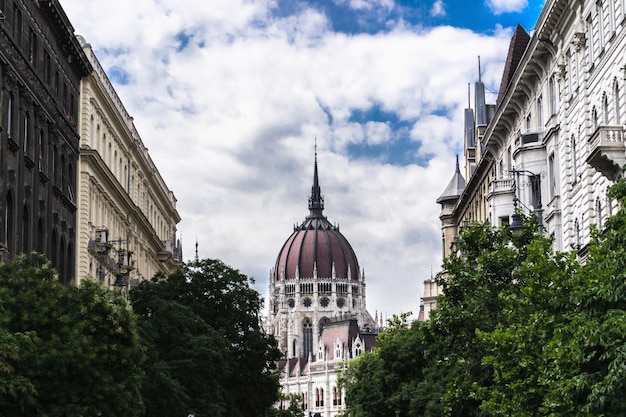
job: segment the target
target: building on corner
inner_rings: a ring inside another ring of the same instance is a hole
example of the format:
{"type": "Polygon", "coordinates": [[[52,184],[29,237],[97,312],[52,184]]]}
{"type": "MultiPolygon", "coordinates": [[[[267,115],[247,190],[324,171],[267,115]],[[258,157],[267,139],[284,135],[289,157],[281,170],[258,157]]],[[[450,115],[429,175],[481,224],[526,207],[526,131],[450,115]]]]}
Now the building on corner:
{"type": "MultiPolygon", "coordinates": [[[[624,123],[626,119],[626,3],[620,0],[582,1],[548,0],[531,35],[518,25],[511,40],[496,103],[491,105],[486,104],[482,82],[475,83],[475,107],[466,109],[464,166],[466,183],[462,190],[450,185],[437,202],[441,204],[441,221],[444,258],[455,251],[454,243],[463,228],[475,221],[487,221],[496,226],[504,225],[514,228],[519,225],[519,217],[514,215],[517,209],[536,217],[543,233],[552,237],[554,250],[576,252],[581,259],[585,257],[592,225],[603,230],[605,219],[616,211],[618,203],[607,196],[607,189],[622,177],[625,160],[624,123]]],[[[430,282],[422,302],[431,306],[435,299],[430,294],[438,294],[430,282]]],[[[459,176],[458,165],[452,181],[459,176]]]]}

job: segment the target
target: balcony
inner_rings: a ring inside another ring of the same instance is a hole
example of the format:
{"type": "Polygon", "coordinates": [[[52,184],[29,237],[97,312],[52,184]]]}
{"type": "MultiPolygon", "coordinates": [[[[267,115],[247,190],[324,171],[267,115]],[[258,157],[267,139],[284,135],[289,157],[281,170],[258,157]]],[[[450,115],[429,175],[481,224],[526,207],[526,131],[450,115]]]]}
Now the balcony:
{"type": "Polygon", "coordinates": [[[599,126],[589,139],[589,155],[586,162],[608,178],[614,181],[619,178],[622,173],[624,164],[626,163],[626,150],[624,144],[624,132],[622,126],[599,126]]]}

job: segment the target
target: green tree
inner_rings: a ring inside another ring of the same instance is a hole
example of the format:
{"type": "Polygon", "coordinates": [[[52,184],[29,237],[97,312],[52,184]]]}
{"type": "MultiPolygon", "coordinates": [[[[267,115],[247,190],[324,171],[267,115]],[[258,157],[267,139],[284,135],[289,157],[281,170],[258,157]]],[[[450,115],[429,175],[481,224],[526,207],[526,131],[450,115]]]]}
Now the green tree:
{"type": "Polygon", "coordinates": [[[22,255],[10,264],[0,264],[0,298],[2,302],[0,312],[0,334],[8,335],[2,356],[11,375],[22,380],[21,389],[28,393],[24,400],[15,401],[15,391],[0,392],[0,410],[10,416],[28,415],[45,417],[114,416],[121,415],[136,416],[141,414],[142,402],[139,387],[141,376],[140,362],[143,358],[132,311],[127,303],[121,296],[106,289],[96,283],[86,280],[78,287],[61,285],[49,263],[41,254],[22,255]]]}
{"type": "Polygon", "coordinates": [[[410,327],[407,322],[408,313],[389,319],[388,326],[378,337],[379,347],[372,352],[364,353],[349,363],[348,368],[341,376],[339,380],[340,385],[346,389],[346,408],[344,415],[354,417],[396,416],[420,415],[424,408],[418,396],[425,366],[423,323],[416,322],[410,327]]]}
{"type": "Polygon", "coordinates": [[[302,397],[297,394],[286,394],[280,391],[279,396],[279,400],[283,402],[288,404],[286,408],[271,408],[267,410],[265,417],[304,417],[305,413],[301,405],[302,397]]]}
{"type": "Polygon", "coordinates": [[[206,259],[190,263],[185,271],[178,272],[165,279],[156,278],[150,282],[144,282],[131,292],[130,296],[135,312],[140,316],[139,327],[149,355],[146,368],[146,382],[143,390],[149,417],[193,414],[197,416],[221,416],[246,417],[263,416],[267,409],[275,403],[278,397],[278,377],[274,369],[274,363],[281,356],[272,337],[266,336],[260,326],[261,296],[250,285],[252,281],[247,276],[217,260],[206,259]]]}

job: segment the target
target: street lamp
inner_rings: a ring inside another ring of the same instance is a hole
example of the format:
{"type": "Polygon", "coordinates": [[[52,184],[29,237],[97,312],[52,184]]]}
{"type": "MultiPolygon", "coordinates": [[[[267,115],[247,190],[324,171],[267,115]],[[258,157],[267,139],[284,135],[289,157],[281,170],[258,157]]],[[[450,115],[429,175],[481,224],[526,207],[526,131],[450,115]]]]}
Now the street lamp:
{"type": "Polygon", "coordinates": [[[514,195],[513,199],[514,207],[514,212],[511,218],[511,223],[509,227],[512,232],[516,234],[520,234],[523,227],[521,216],[518,211],[518,204],[522,205],[526,210],[534,212],[537,220],[539,233],[543,233],[543,213],[541,195],[541,176],[531,171],[512,168],[509,172],[514,173],[513,184],[513,189],[514,195]],[[536,196],[536,207],[532,210],[522,203],[520,199],[517,196],[517,183],[519,175],[523,173],[530,175],[530,184],[534,196],[536,196]]]}
{"type": "Polygon", "coordinates": [[[97,268],[97,274],[100,282],[104,283],[106,274],[105,263],[110,267],[114,267],[115,271],[115,279],[113,286],[117,288],[122,288],[128,286],[128,275],[133,268],[131,259],[132,253],[129,249],[130,237],[130,232],[127,233],[126,239],[109,240],[109,231],[105,225],[95,230],[95,239],[89,242],[89,249],[98,256],[99,264],[97,268]],[[117,261],[111,260],[108,255],[114,245],[116,245],[117,261]],[[125,243],[125,247],[121,246],[125,243]]]}

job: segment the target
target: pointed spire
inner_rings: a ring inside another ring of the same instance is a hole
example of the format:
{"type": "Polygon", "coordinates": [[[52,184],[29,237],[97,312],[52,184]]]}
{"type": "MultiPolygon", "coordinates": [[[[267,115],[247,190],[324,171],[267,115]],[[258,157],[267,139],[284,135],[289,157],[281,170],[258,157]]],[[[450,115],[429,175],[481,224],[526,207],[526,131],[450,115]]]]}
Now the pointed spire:
{"type": "Polygon", "coordinates": [[[324,204],[318,177],[317,154],[317,149],[316,138],[315,141],[315,152],[314,169],[314,173],[313,184],[310,198],[309,199],[309,205],[310,215],[317,217],[321,216],[324,208],[324,204]]]}
{"type": "Polygon", "coordinates": [[[455,200],[459,198],[465,188],[466,182],[462,175],[460,171],[459,158],[457,154],[456,159],[456,168],[453,177],[443,194],[437,199],[437,203],[442,203],[455,200]]]}

